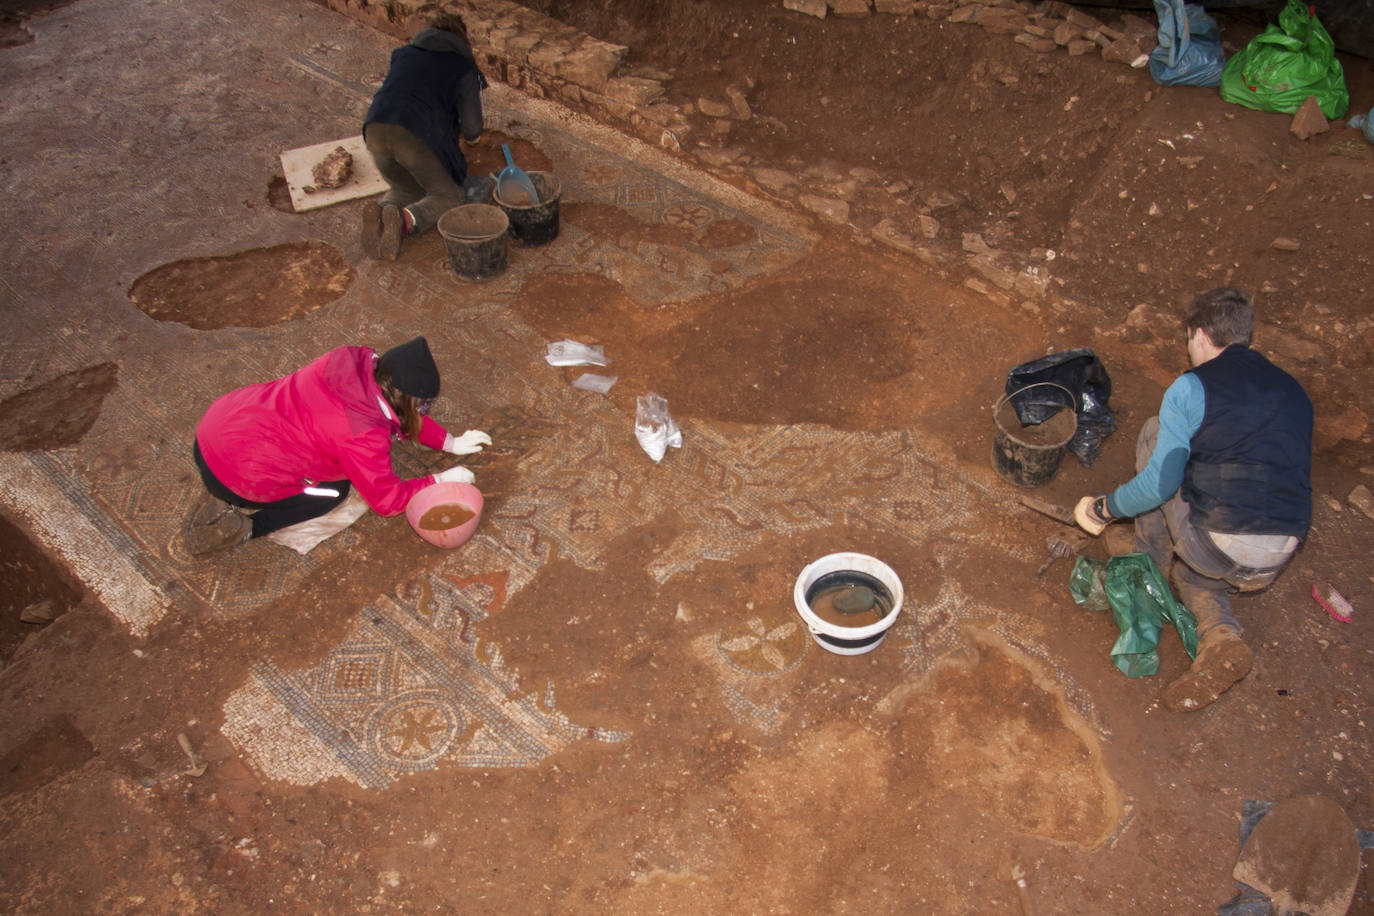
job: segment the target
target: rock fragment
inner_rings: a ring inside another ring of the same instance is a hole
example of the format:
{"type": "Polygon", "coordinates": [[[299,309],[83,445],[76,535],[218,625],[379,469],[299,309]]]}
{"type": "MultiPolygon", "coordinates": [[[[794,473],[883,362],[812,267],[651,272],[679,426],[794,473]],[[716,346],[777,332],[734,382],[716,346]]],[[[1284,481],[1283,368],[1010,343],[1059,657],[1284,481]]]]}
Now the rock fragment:
{"type": "Polygon", "coordinates": [[[1290,127],[1291,132],[1301,140],[1306,140],[1315,135],[1326,132],[1329,128],[1329,124],[1323,113],[1315,96],[1308,96],[1295,114],[1290,127]]]}

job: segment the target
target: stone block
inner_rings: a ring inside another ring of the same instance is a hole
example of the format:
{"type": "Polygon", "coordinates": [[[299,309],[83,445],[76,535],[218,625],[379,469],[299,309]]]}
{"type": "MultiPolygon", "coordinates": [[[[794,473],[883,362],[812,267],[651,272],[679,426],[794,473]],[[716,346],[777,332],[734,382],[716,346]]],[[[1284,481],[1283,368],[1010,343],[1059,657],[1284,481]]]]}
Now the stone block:
{"type": "Polygon", "coordinates": [[[1096,42],[1085,39],[1076,39],[1068,42],[1067,49],[1070,56],[1081,56],[1099,50],[1096,42]]]}
{"type": "Polygon", "coordinates": [[[980,4],[967,4],[955,8],[947,17],[948,21],[955,23],[966,22],[976,22],[979,15],[985,8],[980,4]]]}
{"type": "MultiPolygon", "coordinates": [[[[547,63],[539,68],[555,76],[599,92],[604,92],[607,83],[627,51],[626,47],[600,42],[586,44],[547,63]]],[[[531,55],[531,64],[535,63],[531,55]]]]}
{"type": "Polygon", "coordinates": [[[1295,114],[1290,127],[1291,132],[1303,141],[1313,136],[1329,130],[1329,124],[1323,113],[1315,96],[1308,96],[1295,114]]]}
{"type": "Polygon", "coordinates": [[[1061,46],[1066,46],[1081,35],[1081,30],[1067,22],[1063,22],[1054,28],[1052,37],[1056,43],[1061,46]]]}
{"type": "Polygon", "coordinates": [[[665,102],[661,102],[642,107],[637,111],[649,121],[662,127],[668,126],[679,113],[678,106],[665,102]]]}
{"type": "Polygon", "coordinates": [[[828,7],[826,0],[783,0],[783,9],[810,15],[822,19],[826,18],[828,7]]]}
{"type": "Polygon", "coordinates": [[[933,217],[927,214],[921,214],[917,217],[922,235],[928,239],[934,239],[938,236],[941,229],[941,225],[939,221],[933,217]]]}
{"type": "Polygon", "coordinates": [[[797,183],[797,179],[792,173],[783,170],[765,167],[758,167],[750,170],[750,175],[757,184],[767,190],[776,194],[780,194],[797,183]]]}
{"type": "Polygon", "coordinates": [[[995,254],[990,252],[971,255],[967,260],[968,266],[981,276],[1002,290],[1013,290],[1016,286],[1017,276],[1015,272],[1000,265],[995,254]]]}
{"type": "Polygon", "coordinates": [[[1064,13],[1064,18],[1071,24],[1086,31],[1091,30],[1100,31],[1103,27],[1103,23],[1092,16],[1081,11],[1073,7],[1069,7],[1064,13]]]}
{"type": "Polygon", "coordinates": [[[1113,41],[1103,49],[1102,54],[1103,59],[1109,62],[1125,63],[1135,68],[1144,67],[1148,62],[1148,55],[1144,54],[1134,42],[1124,37],[1113,41]]]}
{"type": "Polygon", "coordinates": [[[799,196],[798,201],[801,205],[826,221],[835,224],[844,224],[849,220],[850,204],[845,201],[821,197],[814,195],[804,194],[799,196]]]}
{"type": "Polygon", "coordinates": [[[664,88],[661,82],[651,79],[629,76],[612,78],[606,82],[605,95],[614,100],[636,106],[647,105],[664,95],[664,88]]]}
{"type": "Polygon", "coordinates": [[[910,254],[915,252],[917,247],[914,239],[910,236],[893,220],[889,218],[881,221],[871,229],[871,234],[874,239],[900,251],[910,254]]]}
{"type": "Polygon", "coordinates": [[[975,19],[978,24],[996,33],[1014,35],[1024,31],[1029,22],[1028,17],[1016,9],[1001,7],[984,9],[975,19]]]}
{"type": "Polygon", "coordinates": [[[1052,38],[1038,36],[1024,32],[1015,36],[1015,41],[1038,53],[1047,53],[1055,51],[1059,47],[1052,38]]]}
{"type": "Polygon", "coordinates": [[[731,108],[728,104],[705,98],[699,98],[697,102],[697,109],[705,116],[715,118],[726,118],[730,116],[732,112],[731,108]]]}
{"type": "Polygon", "coordinates": [[[560,80],[556,82],[555,86],[557,97],[568,103],[572,103],[574,106],[581,102],[583,98],[581,89],[577,84],[560,80]]]}
{"type": "Polygon", "coordinates": [[[743,89],[735,85],[730,85],[725,91],[733,112],[734,117],[740,120],[749,120],[752,116],[752,110],[743,89]]]}

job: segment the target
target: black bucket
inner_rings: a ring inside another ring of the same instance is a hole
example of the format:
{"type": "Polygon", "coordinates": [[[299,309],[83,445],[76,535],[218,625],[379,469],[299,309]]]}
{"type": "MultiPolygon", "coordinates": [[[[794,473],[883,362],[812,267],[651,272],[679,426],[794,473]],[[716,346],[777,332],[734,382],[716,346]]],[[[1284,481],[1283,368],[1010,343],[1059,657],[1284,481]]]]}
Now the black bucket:
{"type": "Polygon", "coordinates": [[[1027,386],[1001,398],[994,407],[995,430],[992,454],[994,468],[1001,477],[1019,486],[1034,487],[1048,483],[1056,473],[1068,444],[1076,432],[1077,424],[1073,393],[1057,383],[1045,382],[1027,386]],[[1016,410],[1016,399],[1056,397],[1056,390],[1063,395],[1064,408],[1038,424],[1022,426],[1016,410]]]}
{"type": "Polygon", "coordinates": [[[500,208],[487,204],[463,204],[446,212],[438,219],[437,228],[444,241],[451,268],[460,279],[471,281],[484,281],[503,273],[508,265],[509,220],[500,208]]]}
{"type": "Polygon", "coordinates": [[[492,198],[509,220],[512,235],[526,245],[537,246],[551,242],[559,233],[559,203],[561,196],[561,184],[553,172],[539,171],[526,172],[539,195],[538,202],[528,202],[524,200],[509,202],[503,199],[499,181],[492,198]]]}

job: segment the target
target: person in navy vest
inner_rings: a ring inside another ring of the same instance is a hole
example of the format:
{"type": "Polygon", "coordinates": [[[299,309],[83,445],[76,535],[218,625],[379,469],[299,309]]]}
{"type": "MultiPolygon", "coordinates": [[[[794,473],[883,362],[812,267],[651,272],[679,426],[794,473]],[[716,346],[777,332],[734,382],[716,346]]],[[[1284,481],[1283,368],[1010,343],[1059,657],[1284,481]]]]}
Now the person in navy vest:
{"type": "Polygon", "coordinates": [[[1249,672],[1253,659],[1232,609],[1230,593],[1261,590],[1273,582],[1307,535],[1311,516],[1310,470],[1313,405],[1299,382],[1250,347],[1254,310],[1249,296],[1237,288],[1217,288],[1196,296],[1185,318],[1190,369],[1165,391],[1158,416],[1146,422],[1137,441],[1136,476],[1107,495],[1081,498],[1074,513],[1081,526],[1096,535],[1113,519],[1134,517],[1136,550],[1148,553],[1166,576],[1171,573],[1180,598],[1198,619],[1198,653],[1190,670],[1167,686],[1161,699],[1172,710],[1193,710],[1207,706],[1249,672]]]}
{"type": "Polygon", "coordinates": [[[363,135],[369,153],[390,188],[379,201],[365,204],[361,237],[364,252],[375,259],[396,260],[404,236],[430,230],[444,212],[465,202],[466,160],[460,148],[460,139],[471,146],[479,142],[484,125],[480,92],[487,85],[470,49],[465,22],[455,13],[440,14],[408,44],[393,51],[387,76],[373,99],[364,122],[363,135]]]}

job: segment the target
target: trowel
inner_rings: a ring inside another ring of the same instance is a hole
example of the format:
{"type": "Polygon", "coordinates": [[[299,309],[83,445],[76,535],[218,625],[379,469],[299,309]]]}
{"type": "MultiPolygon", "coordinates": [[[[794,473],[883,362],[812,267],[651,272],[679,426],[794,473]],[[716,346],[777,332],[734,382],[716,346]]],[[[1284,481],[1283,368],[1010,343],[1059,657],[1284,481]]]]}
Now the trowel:
{"type": "Polygon", "coordinates": [[[1018,497],[1020,504],[1070,527],[1077,527],[1071,510],[1028,495],[1018,497]]]}

